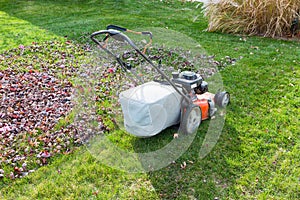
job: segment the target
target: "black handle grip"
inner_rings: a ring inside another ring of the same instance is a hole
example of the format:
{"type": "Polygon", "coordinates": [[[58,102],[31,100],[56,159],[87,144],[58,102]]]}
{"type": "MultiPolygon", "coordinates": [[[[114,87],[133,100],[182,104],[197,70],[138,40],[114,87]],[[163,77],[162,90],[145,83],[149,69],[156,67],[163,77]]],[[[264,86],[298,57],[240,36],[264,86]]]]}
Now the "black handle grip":
{"type": "Polygon", "coordinates": [[[113,25],[108,25],[107,28],[107,30],[112,29],[118,30],[121,31],[125,31],[123,32],[127,31],[127,29],[119,26],[113,25]]]}
{"type": "Polygon", "coordinates": [[[109,37],[111,37],[116,40],[122,41],[122,42],[126,41],[131,42],[131,41],[127,36],[123,34],[119,31],[110,29],[111,30],[103,30],[96,32],[95,32],[91,35],[91,39],[96,43],[99,45],[101,45],[98,40],[94,38],[95,36],[103,34],[106,34],[106,37],[102,40],[104,41],[109,37]]]}
{"type": "Polygon", "coordinates": [[[102,31],[98,31],[91,34],[91,36],[92,38],[98,35],[105,34],[114,35],[120,33],[120,32],[112,30],[100,30],[102,31]]]}
{"type": "Polygon", "coordinates": [[[111,29],[109,30],[103,30],[95,32],[91,35],[91,39],[102,48],[104,49],[100,42],[95,38],[95,36],[103,34],[107,34],[114,39],[124,42],[126,41],[127,42],[135,49],[137,49],[137,47],[135,45],[128,36],[125,35],[121,32],[117,30],[113,30],[111,29]]]}

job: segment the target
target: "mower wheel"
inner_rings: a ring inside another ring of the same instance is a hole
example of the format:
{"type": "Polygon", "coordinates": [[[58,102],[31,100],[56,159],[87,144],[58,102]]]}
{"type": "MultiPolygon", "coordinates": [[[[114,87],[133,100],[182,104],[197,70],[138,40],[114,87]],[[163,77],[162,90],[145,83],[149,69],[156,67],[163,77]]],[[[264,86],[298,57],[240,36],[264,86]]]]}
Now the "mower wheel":
{"type": "Polygon", "coordinates": [[[219,92],[215,95],[214,100],[217,106],[222,107],[220,108],[224,108],[229,104],[230,100],[230,96],[228,92],[224,91],[223,92],[219,92]]]}
{"type": "Polygon", "coordinates": [[[192,104],[188,106],[183,114],[183,118],[182,118],[180,126],[181,131],[185,134],[191,134],[195,132],[198,128],[202,120],[202,114],[201,109],[198,105],[192,104]]]}

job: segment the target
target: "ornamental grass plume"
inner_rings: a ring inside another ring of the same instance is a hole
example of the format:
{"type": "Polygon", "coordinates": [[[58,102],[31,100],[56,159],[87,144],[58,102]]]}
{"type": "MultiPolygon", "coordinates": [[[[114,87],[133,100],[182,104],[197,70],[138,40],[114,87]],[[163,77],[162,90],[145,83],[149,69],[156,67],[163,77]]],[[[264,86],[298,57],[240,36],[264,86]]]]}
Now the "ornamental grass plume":
{"type": "Polygon", "coordinates": [[[205,6],[204,11],[209,20],[208,31],[217,31],[229,33],[239,33],[253,35],[261,35],[267,37],[282,37],[293,34],[296,34],[295,31],[299,33],[300,24],[295,24],[295,22],[299,22],[300,14],[300,0],[218,0],[220,1],[210,0],[205,6]]]}

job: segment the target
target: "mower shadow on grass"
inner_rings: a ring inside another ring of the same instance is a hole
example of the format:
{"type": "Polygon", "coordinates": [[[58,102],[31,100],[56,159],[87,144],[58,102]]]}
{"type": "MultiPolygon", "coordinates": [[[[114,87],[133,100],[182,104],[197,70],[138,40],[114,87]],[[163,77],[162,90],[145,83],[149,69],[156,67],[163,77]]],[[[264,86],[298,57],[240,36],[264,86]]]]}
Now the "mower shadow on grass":
{"type": "MultiPolygon", "coordinates": [[[[210,121],[216,119],[212,119],[202,122],[194,139],[187,151],[183,153],[181,157],[160,170],[147,172],[147,174],[158,196],[162,199],[213,199],[217,197],[227,197],[235,184],[237,179],[239,178],[237,174],[243,174],[242,163],[236,163],[235,161],[241,154],[241,144],[240,135],[247,134],[239,132],[235,129],[233,117],[237,117],[236,115],[242,107],[231,105],[227,106],[227,113],[226,118],[222,132],[216,144],[208,154],[202,159],[199,157],[201,149],[206,137],[205,133],[207,133],[209,127],[210,121]]],[[[177,131],[176,127],[172,127],[155,136],[147,139],[137,140],[135,144],[135,150],[139,151],[147,146],[151,147],[158,142],[172,138],[173,140],[173,134],[177,131]]],[[[230,194],[239,198],[238,193],[230,194]]],[[[232,104],[236,104],[235,99],[234,98],[232,104]]],[[[183,135],[179,135],[179,137],[186,137],[183,135]]],[[[156,150],[153,148],[148,148],[151,150],[156,150]]]]}
{"type": "Polygon", "coordinates": [[[236,178],[235,171],[236,169],[228,162],[239,153],[239,134],[233,127],[226,123],[221,136],[218,142],[211,152],[206,157],[202,159],[199,158],[199,152],[202,146],[204,139],[204,133],[207,128],[208,123],[204,122],[202,127],[200,127],[196,136],[189,148],[180,158],[169,165],[168,166],[157,171],[152,171],[147,173],[151,181],[152,185],[155,189],[158,195],[163,199],[214,199],[215,197],[226,196],[228,188],[235,182],[236,178]]]}
{"type": "MultiPolygon", "coordinates": [[[[165,167],[158,170],[146,172],[158,196],[162,199],[213,199],[217,197],[226,197],[238,178],[237,174],[243,173],[238,166],[239,163],[235,163],[234,161],[241,153],[241,144],[240,135],[246,133],[240,133],[231,125],[232,121],[233,111],[238,113],[236,109],[242,109],[237,106],[231,107],[229,106],[227,111],[229,120],[225,122],[221,135],[216,144],[208,154],[202,159],[199,157],[202,146],[207,137],[205,133],[207,133],[209,127],[210,121],[203,121],[200,126],[197,133],[189,147],[177,160],[175,160],[165,167]]],[[[137,139],[134,144],[134,149],[136,152],[148,150],[149,151],[155,151],[159,147],[164,146],[159,144],[164,144],[173,139],[173,134],[176,133],[178,127],[174,126],[165,130],[161,133],[153,137],[145,139],[137,139]]],[[[177,137],[187,137],[184,135],[180,135],[177,137]]],[[[147,170],[150,166],[144,166],[147,170]]],[[[234,196],[239,197],[237,194],[233,194],[234,196]]],[[[142,162],[145,158],[140,158],[142,162]]]]}

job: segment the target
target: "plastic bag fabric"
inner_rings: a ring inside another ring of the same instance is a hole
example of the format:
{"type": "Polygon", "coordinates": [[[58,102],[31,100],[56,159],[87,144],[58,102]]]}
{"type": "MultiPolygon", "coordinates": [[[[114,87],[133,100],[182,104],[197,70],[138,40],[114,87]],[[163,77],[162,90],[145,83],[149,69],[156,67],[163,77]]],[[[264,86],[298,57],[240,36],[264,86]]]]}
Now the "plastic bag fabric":
{"type": "Polygon", "coordinates": [[[120,93],[119,97],[124,117],[124,124],[126,131],[136,136],[141,137],[150,137],[159,133],[163,130],[168,127],[179,123],[180,119],[180,108],[181,96],[175,90],[172,86],[152,81],[130,89],[120,93]]]}

